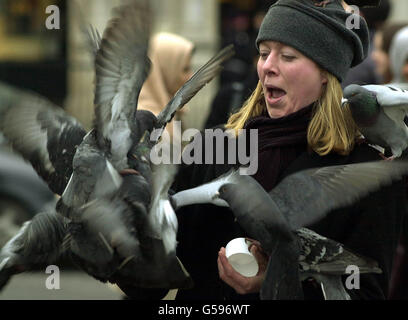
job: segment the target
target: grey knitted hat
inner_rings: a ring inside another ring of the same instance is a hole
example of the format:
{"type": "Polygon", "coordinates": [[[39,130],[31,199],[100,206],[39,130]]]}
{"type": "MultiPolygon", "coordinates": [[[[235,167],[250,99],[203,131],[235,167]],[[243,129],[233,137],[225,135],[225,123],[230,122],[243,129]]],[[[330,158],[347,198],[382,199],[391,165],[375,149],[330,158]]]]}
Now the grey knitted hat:
{"type": "Polygon", "coordinates": [[[369,32],[365,20],[359,16],[351,17],[351,13],[346,13],[339,0],[280,0],[269,8],[261,26],[256,41],[256,45],[259,51],[259,43],[266,40],[278,41],[295,48],[323,68],[338,78],[341,83],[349,68],[362,62],[367,55],[369,43],[369,32]],[[345,26],[347,20],[349,28],[345,26]]]}

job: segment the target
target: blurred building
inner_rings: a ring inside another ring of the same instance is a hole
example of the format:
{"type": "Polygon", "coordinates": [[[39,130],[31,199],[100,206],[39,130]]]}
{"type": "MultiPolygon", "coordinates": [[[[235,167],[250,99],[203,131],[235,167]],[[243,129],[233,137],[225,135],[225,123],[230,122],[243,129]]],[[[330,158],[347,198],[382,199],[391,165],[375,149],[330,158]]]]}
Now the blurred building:
{"type": "Polygon", "coordinates": [[[67,93],[66,78],[67,67],[66,62],[66,19],[65,0],[0,0],[0,80],[22,87],[34,90],[48,97],[58,103],[62,102],[67,93]],[[57,5],[60,10],[60,29],[50,30],[44,27],[47,17],[46,8],[51,5],[57,5]]]}

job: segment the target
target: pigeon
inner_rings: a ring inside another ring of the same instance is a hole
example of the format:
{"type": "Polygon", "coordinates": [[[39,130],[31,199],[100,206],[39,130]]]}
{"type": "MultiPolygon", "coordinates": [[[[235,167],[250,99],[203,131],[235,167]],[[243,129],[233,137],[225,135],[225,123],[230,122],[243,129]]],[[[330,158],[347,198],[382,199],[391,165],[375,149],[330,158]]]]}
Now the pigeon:
{"type": "Polygon", "coordinates": [[[408,128],[404,121],[406,115],[408,110],[408,91],[396,87],[384,85],[367,85],[361,86],[353,84],[348,86],[344,89],[343,106],[349,105],[354,120],[362,134],[369,143],[391,150],[392,156],[386,159],[391,160],[401,156],[408,146],[408,128]]]}
{"type": "Polygon", "coordinates": [[[0,289],[5,286],[13,275],[19,273],[39,267],[52,264],[64,253],[63,245],[63,241],[66,235],[67,225],[69,221],[55,211],[55,209],[49,208],[44,212],[37,213],[32,220],[25,222],[19,232],[6,243],[0,251],[0,289]]]}
{"type": "Polygon", "coordinates": [[[7,141],[27,160],[31,163],[36,172],[46,181],[50,190],[59,195],[63,192],[72,173],[72,161],[77,148],[81,143],[86,131],[76,119],[66,114],[63,110],[46,99],[33,92],[20,90],[4,83],[0,83],[0,128],[7,141]]]}
{"type": "Polygon", "coordinates": [[[32,228],[24,228],[0,253],[0,277],[7,279],[19,270],[29,270],[32,266],[30,254],[27,259],[10,259],[12,255],[20,256],[20,242],[31,248],[46,246],[41,242],[31,244],[32,234],[65,230],[64,239],[53,244],[53,256],[44,251],[39,259],[48,262],[63,252],[68,251],[75,263],[92,276],[103,282],[109,281],[122,286],[138,286],[146,288],[189,288],[192,284],[191,278],[176,256],[177,219],[167,196],[176,169],[153,164],[149,158],[151,149],[158,144],[161,133],[174,114],[221,71],[221,64],[234,54],[232,45],[223,49],[193,75],[180,89],[162,112],[156,117],[150,112],[136,109],[139,92],[150,70],[150,62],[147,56],[148,40],[150,36],[150,12],[148,1],[132,0],[113,10],[113,16],[100,39],[96,31],[92,40],[96,76],[95,83],[95,122],[92,130],[87,133],[80,125],[58,108],[41,99],[33,105],[33,96],[27,93],[20,101],[18,91],[12,92],[9,104],[3,108],[0,103],[0,129],[15,148],[29,161],[53,191],[61,195],[56,207],[56,217],[45,232],[36,216],[31,222],[32,228]],[[29,144],[23,143],[33,132],[37,138],[29,144]],[[23,131],[22,124],[30,122],[30,127],[23,131]],[[158,129],[155,139],[151,139],[150,134],[158,129]],[[61,165],[64,170],[57,170],[57,165],[61,165]],[[51,174],[55,174],[55,180],[50,180],[51,174]],[[21,107],[15,109],[16,100],[21,107]],[[59,129],[53,134],[49,133],[55,128],[59,129]],[[59,228],[62,220],[65,228],[59,228]]]}
{"type": "MultiPolygon", "coordinates": [[[[362,163],[326,167],[304,170],[291,175],[282,180],[277,186],[268,193],[251,177],[247,175],[240,175],[238,170],[233,170],[210,182],[200,187],[182,191],[182,197],[177,193],[171,197],[175,208],[196,203],[212,203],[230,207],[238,222],[251,239],[255,239],[260,242],[263,249],[270,257],[261,291],[261,299],[303,299],[303,293],[300,282],[299,259],[302,253],[312,250],[316,245],[312,239],[311,235],[301,231],[296,235],[299,229],[315,223],[324,217],[332,210],[352,204],[360,198],[400,178],[408,172],[408,163],[404,161],[375,161],[362,163]],[[302,248],[302,238],[307,239],[309,249],[302,248]]],[[[344,263],[348,263],[351,256],[353,262],[360,261],[362,266],[371,265],[368,259],[359,260],[353,256],[338,255],[338,259],[346,257],[344,263]]],[[[329,297],[334,297],[332,286],[324,282],[329,297]]],[[[329,263],[338,263],[335,254],[329,263]]],[[[312,260],[308,265],[322,266],[312,260]]],[[[372,267],[371,272],[379,271],[372,267]]],[[[322,245],[322,240],[318,240],[318,244],[322,245]]],[[[327,276],[333,275],[328,271],[327,276]]],[[[338,268],[332,267],[338,272],[338,268]]]]}
{"type": "Polygon", "coordinates": [[[342,280],[342,276],[349,273],[348,266],[357,266],[360,274],[369,273],[382,273],[382,270],[378,267],[378,263],[372,259],[355,253],[350,250],[340,243],[331,239],[329,239],[307,228],[301,228],[295,231],[295,233],[299,239],[301,248],[299,258],[300,281],[312,278],[320,284],[325,300],[350,300],[350,296],[345,289],[342,280]]]}

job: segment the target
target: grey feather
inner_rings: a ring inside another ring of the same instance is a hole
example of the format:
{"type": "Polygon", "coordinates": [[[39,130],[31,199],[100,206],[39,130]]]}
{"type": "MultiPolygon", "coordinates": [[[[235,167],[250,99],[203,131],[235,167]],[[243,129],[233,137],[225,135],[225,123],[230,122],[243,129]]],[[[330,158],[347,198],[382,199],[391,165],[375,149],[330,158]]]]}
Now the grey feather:
{"type": "Polygon", "coordinates": [[[229,45],[219,52],[197,71],[193,75],[176,93],[175,95],[161,112],[158,116],[158,127],[164,128],[167,123],[171,121],[177,111],[183,107],[187,103],[207,84],[216,76],[219,74],[222,69],[221,64],[233,56],[235,54],[233,45],[229,45]]]}
{"type": "Polygon", "coordinates": [[[379,85],[367,85],[363,86],[353,85],[349,85],[344,90],[344,105],[349,105],[354,119],[361,132],[370,143],[386,148],[390,148],[393,154],[393,158],[400,157],[402,153],[408,146],[408,128],[405,123],[404,119],[408,111],[408,91],[400,89],[396,87],[379,85]]]}
{"type": "Polygon", "coordinates": [[[113,165],[118,171],[127,167],[127,155],[132,145],[132,135],[136,110],[136,105],[140,91],[150,69],[150,61],[147,56],[151,17],[150,9],[146,1],[134,1],[116,9],[105,30],[102,39],[95,61],[96,78],[95,97],[95,112],[96,116],[95,125],[97,133],[99,146],[110,152],[113,165]]]}
{"type": "Polygon", "coordinates": [[[102,39],[100,34],[98,30],[93,26],[90,23],[87,28],[84,28],[83,32],[84,32],[89,50],[92,54],[93,57],[96,57],[96,55],[100,48],[102,39]]]}
{"type": "Polygon", "coordinates": [[[29,161],[40,176],[45,180],[52,191],[58,194],[62,193],[72,172],[72,161],[77,147],[81,142],[86,132],[80,124],[73,118],[67,115],[63,110],[37,94],[20,90],[4,84],[0,84],[0,108],[2,111],[0,117],[0,130],[11,144],[15,150],[19,152],[25,159],[29,161]]]}
{"type": "Polygon", "coordinates": [[[239,175],[239,170],[232,170],[209,182],[201,185],[197,187],[186,190],[181,191],[171,196],[171,201],[175,211],[182,207],[194,204],[198,204],[211,203],[220,206],[228,207],[228,203],[224,200],[219,198],[219,193],[218,191],[222,185],[230,183],[238,183],[239,175]]]}
{"type": "Polygon", "coordinates": [[[382,187],[402,178],[408,171],[408,163],[405,161],[396,161],[392,162],[382,161],[369,162],[335,166],[305,170],[294,174],[287,177],[269,193],[274,202],[279,208],[280,212],[285,216],[293,230],[312,224],[322,218],[329,212],[335,209],[349,205],[371,192],[378,190],[382,187]]]}
{"type": "Polygon", "coordinates": [[[118,191],[123,180],[107,159],[102,151],[97,147],[96,143],[95,132],[91,131],[84,139],[83,143],[79,147],[73,161],[73,172],[68,184],[57,204],[57,210],[66,217],[75,221],[81,220],[80,213],[77,209],[89,202],[95,199],[111,196],[118,191]]]}
{"type": "Polygon", "coordinates": [[[306,278],[314,274],[322,273],[321,274],[342,276],[347,273],[347,268],[351,265],[357,266],[360,273],[382,273],[382,270],[378,267],[378,263],[372,259],[358,254],[347,248],[343,244],[318,234],[310,229],[305,228],[301,228],[296,231],[295,232],[301,244],[301,253],[299,257],[299,266],[304,278],[306,278]]]}
{"type": "Polygon", "coordinates": [[[39,213],[30,221],[25,222],[19,232],[7,242],[0,252],[0,290],[5,286],[12,275],[37,267],[43,267],[53,263],[62,255],[63,251],[61,246],[67,232],[67,220],[54,211],[39,213]]]}

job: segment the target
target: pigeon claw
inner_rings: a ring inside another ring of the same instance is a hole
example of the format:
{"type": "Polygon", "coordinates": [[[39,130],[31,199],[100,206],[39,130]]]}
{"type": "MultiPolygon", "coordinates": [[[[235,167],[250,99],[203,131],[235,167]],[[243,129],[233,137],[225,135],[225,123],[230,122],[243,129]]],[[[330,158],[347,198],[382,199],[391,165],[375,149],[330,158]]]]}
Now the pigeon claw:
{"type": "Polygon", "coordinates": [[[124,169],[119,172],[121,176],[137,175],[141,175],[139,174],[141,173],[136,170],[128,168],[129,169],[124,169]]]}
{"type": "Polygon", "coordinates": [[[313,3],[316,5],[314,6],[323,7],[323,8],[326,7],[326,5],[331,3],[333,1],[331,0],[326,0],[322,1],[313,3]]]}
{"type": "Polygon", "coordinates": [[[356,144],[360,146],[361,145],[367,142],[368,141],[364,138],[360,137],[356,139],[356,144]]]}
{"type": "Polygon", "coordinates": [[[383,160],[388,161],[393,161],[396,157],[394,156],[386,157],[383,153],[379,153],[380,156],[383,160]]]}

